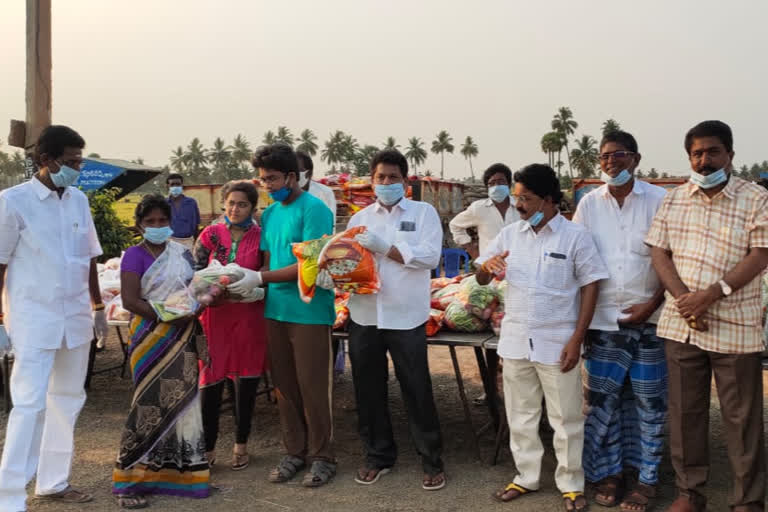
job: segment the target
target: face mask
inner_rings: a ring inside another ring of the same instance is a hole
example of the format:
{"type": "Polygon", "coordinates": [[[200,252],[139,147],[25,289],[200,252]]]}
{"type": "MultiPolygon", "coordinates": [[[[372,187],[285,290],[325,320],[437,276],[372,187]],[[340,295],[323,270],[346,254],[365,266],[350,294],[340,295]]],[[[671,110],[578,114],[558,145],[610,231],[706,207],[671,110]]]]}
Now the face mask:
{"type": "Polygon", "coordinates": [[[64,165],[60,165],[58,172],[54,174],[49,172],[53,184],[58,188],[65,188],[74,184],[77,180],[79,176],[79,172],[71,167],[64,165]]]}
{"type": "Polygon", "coordinates": [[[161,228],[148,227],[144,228],[143,236],[145,240],[151,243],[159,245],[167,241],[172,235],[173,231],[170,226],[160,227],[161,228]]]}
{"type": "Polygon", "coordinates": [[[309,181],[308,174],[306,171],[299,173],[299,185],[302,189],[306,186],[309,181]]]}
{"type": "Polygon", "coordinates": [[[227,225],[228,226],[235,225],[233,226],[239,227],[245,229],[249,228],[253,223],[253,219],[251,214],[244,220],[239,223],[233,224],[229,218],[229,217],[225,215],[225,221],[227,225]]]}
{"type": "Polygon", "coordinates": [[[632,179],[632,176],[627,169],[623,169],[616,177],[612,177],[608,174],[604,172],[601,173],[601,180],[605,183],[610,186],[616,186],[616,187],[624,185],[632,179]]]}
{"type": "Polygon", "coordinates": [[[504,202],[510,195],[510,189],[508,185],[497,185],[489,187],[488,192],[489,197],[493,202],[498,203],[504,202]]]}
{"type": "Polygon", "coordinates": [[[543,199],[539,206],[539,210],[530,217],[527,221],[532,228],[534,228],[539,225],[544,218],[544,213],[540,209],[543,204],[543,199]]]}
{"type": "Polygon", "coordinates": [[[269,194],[272,199],[277,202],[282,202],[288,199],[291,193],[291,189],[286,186],[278,190],[269,194]]]}
{"type": "Polygon", "coordinates": [[[171,186],[173,187],[169,187],[169,191],[170,195],[176,197],[181,195],[183,191],[183,187],[181,186],[171,186]]]}
{"type": "Polygon", "coordinates": [[[690,181],[694,184],[703,189],[711,189],[728,180],[728,176],[724,168],[722,168],[717,171],[708,175],[703,175],[693,171],[691,172],[690,181]]]}
{"type": "Polygon", "coordinates": [[[394,183],[387,185],[375,185],[375,193],[378,199],[383,205],[388,206],[394,205],[404,197],[405,192],[403,184],[399,183],[394,183]]]}

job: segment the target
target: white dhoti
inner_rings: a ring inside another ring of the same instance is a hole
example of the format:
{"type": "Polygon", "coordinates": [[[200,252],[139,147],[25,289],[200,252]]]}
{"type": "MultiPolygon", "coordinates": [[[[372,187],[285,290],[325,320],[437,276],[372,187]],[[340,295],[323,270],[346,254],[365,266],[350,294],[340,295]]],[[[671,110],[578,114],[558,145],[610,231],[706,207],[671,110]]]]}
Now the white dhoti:
{"type": "Polygon", "coordinates": [[[5,444],[0,465],[0,511],[25,511],[26,486],[36,474],[36,494],[41,495],[58,493],[67,487],[73,455],[75,423],[86,398],[84,383],[87,370],[90,344],[86,343],[72,349],[66,348],[65,342],[60,349],[25,348],[23,343],[14,344],[15,358],[11,379],[11,396],[14,404],[7,423],[5,444]]]}

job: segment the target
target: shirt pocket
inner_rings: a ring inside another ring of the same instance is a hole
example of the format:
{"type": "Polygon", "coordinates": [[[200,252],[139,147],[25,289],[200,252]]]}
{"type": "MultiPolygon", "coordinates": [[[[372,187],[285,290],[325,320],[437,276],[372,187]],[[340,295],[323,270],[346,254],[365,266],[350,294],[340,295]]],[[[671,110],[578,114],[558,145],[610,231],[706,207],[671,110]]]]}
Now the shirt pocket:
{"type": "Polygon", "coordinates": [[[79,258],[90,256],[90,232],[88,228],[76,228],[73,233],[72,242],[72,255],[79,258]]]}
{"type": "Polygon", "coordinates": [[[544,256],[541,266],[541,283],[548,288],[563,290],[567,289],[569,285],[572,272],[570,260],[563,253],[552,252],[548,251],[544,256]]]}
{"type": "Polygon", "coordinates": [[[729,226],[721,226],[717,233],[720,244],[719,250],[723,256],[726,269],[730,269],[742,260],[746,255],[749,249],[749,232],[743,229],[729,226]]]}
{"type": "Polygon", "coordinates": [[[630,251],[637,255],[645,257],[650,257],[650,247],[644,243],[645,236],[634,236],[630,241],[629,248],[630,246],[630,251]]]}

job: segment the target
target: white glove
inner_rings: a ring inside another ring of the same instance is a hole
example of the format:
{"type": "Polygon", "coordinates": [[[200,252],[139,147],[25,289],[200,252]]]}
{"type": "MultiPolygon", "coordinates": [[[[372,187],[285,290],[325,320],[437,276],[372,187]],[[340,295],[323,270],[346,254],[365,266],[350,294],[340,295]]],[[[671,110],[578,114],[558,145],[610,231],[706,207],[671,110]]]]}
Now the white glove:
{"type": "Polygon", "coordinates": [[[335,288],[335,284],[330,274],[327,270],[323,269],[319,271],[316,279],[315,284],[322,289],[331,290],[335,288]]]}
{"type": "Polygon", "coordinates": [[[4,325],[0,324],[0,357],[11,351],[10,341],[8,336],[4,325]]]}
{"type": "Polygon", "coordinates": [[[263,286],[262,274],[261,272],[243,268],[241,269],[244,273],[244,277],[241,279],[227,286],[227,288],[231,293],[245,297],[249,295],[254,288],[263,286]]]}
{"type": "Polygon", "coordinates": [[[243,296],[243,299],[239,302],[246,303],[256,302],[262,300],[263,300],[265,296],[265,292],[264,288],[256,287],[251,290],[248,294],[243,296]]]}
{"type": "Polygon", "coordinates": [[[387,254],[393,245],[388,243],[381,238],[370,231],[366,231],[356,235],[355,240],[366,249],[376,253],[387,254]]]}
{"type": "Polygon", "coordinates": [[[107,323],[106,314],[105,310],[101,310],[95,311],[93,313],[94,329],[96,334],[97,340],[105,340],[108,335],[109,327],[107,323]]]}

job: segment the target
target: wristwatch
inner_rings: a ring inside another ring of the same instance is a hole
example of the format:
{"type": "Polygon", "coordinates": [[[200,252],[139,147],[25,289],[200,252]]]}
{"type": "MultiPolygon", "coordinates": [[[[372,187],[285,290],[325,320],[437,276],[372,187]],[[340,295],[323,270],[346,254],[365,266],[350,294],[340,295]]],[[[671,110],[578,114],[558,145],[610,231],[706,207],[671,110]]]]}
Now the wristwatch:
{"type": "Polygon", "coordinates": [[[727,297],[731,295],[733,291],[726,281],[721,279],[718,283],[720,285],[723,295],[727,297]]]}

